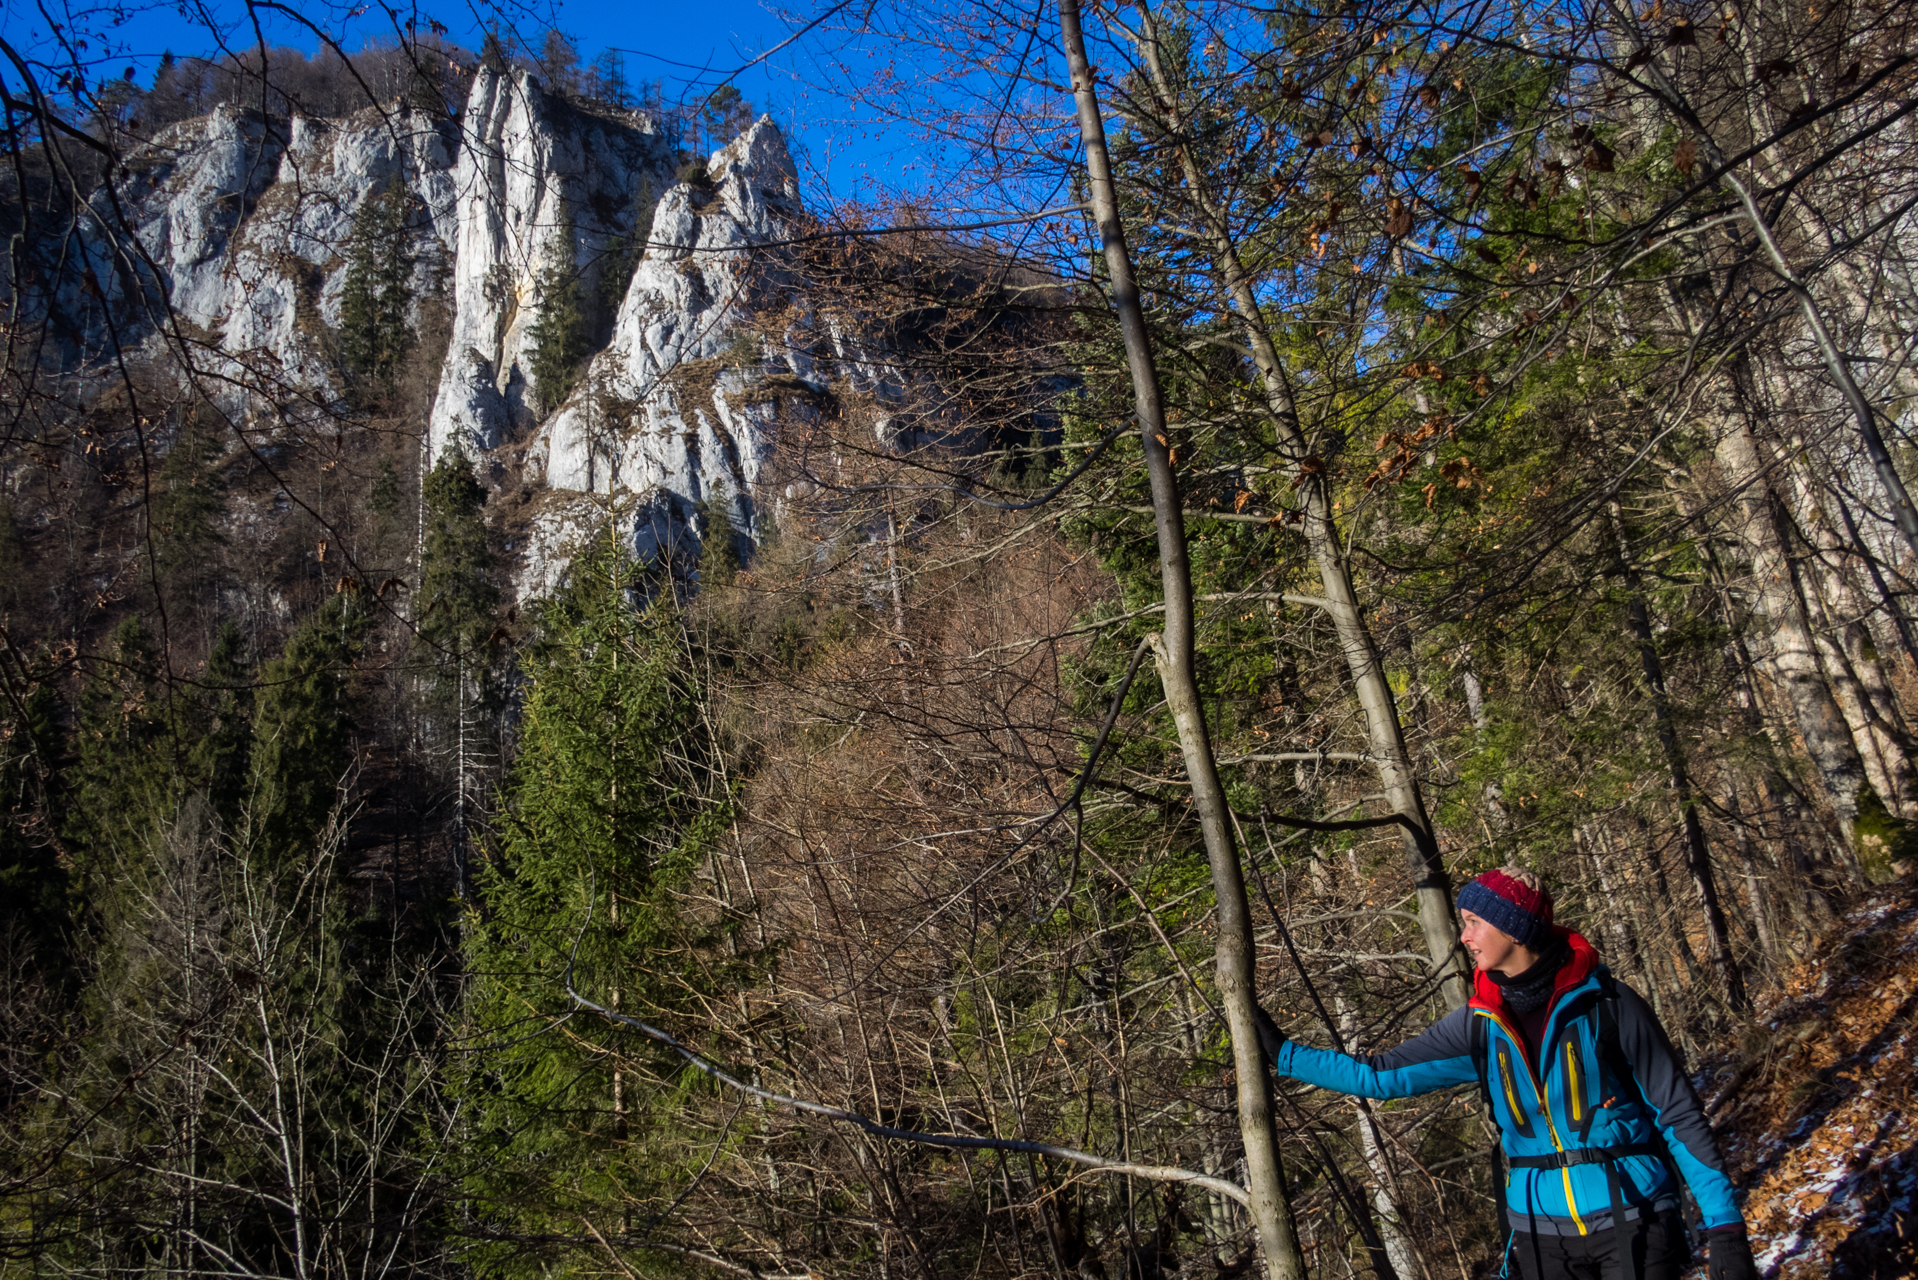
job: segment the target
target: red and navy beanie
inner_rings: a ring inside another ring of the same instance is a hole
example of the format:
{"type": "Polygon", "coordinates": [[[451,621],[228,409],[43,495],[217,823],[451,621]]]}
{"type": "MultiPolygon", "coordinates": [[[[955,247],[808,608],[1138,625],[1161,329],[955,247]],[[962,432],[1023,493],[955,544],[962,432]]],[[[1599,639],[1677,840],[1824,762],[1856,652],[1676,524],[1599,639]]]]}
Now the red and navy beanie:
{"type": "Polygon", "coordinates": [[[1542,888],[1534,890],[1499,869],[1478,875],[1461,890],[1457,902],[1459,910],[1471,912],[1512,938],[1521,946],[1534,949],[1549,939],[1554,908],[1550,894],[1542,888]]]}

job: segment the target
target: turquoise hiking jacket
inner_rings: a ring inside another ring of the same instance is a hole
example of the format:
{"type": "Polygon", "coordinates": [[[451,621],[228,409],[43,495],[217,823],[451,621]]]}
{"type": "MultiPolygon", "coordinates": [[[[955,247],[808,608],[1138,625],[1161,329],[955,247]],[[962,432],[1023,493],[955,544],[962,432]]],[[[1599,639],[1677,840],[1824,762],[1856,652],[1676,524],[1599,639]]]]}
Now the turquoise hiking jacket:
{"type": "MultiPolygon", "coordinates": [[[[1534,1062],[1496,983],[1476,972],[1474,998],[1414,1039],[1382,1055],[1357,1057],[1287,1042],[1273,1060],[1279,1075],[1343,1093],[1381,1099],[1408,1097],[1478,1081],[1472,1044],[1475,1020],[1483,1025],[1492,1107],[1507,1157],[1549,1157],[1562,1152],[1664,1143],[1672,1164],[1657,1155],[1624,1156],[1616,1161],[1627,1220],[1678,1206],[1672,1163],[1690,1188],[1708,1228],[1742,1220],[1728,1175],[1697,1094],[1652,1010],[1638,994],[1616,980],[1619,1045],[1635,1079],[1619,1081],[1599,1048],[1599,1015],[1603,967],[1590,943],[1574,932],[1561,930],[1573,957],[1559,974],[1541,1046],[1542,1062],[1534,1062]]],[[[1611,1197],[1605,1164],[1594,1162],[1559,1168],[1507,1168],[1505,1196],[1514,1228],[1542,1234],[1587,1234],[1612,1226],[1611,1197]]]]}

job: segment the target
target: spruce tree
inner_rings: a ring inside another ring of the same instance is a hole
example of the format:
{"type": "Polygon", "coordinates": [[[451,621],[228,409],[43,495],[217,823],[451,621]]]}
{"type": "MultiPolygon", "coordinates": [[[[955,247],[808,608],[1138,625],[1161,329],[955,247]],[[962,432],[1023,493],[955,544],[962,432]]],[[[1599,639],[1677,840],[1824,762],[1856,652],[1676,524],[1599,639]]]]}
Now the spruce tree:
{"type": "Polygon", "coordinates": [[[153,505],[152,535],[162,571],[170,575],[184,573],[190,577],[205,577],[210,553],[225,541],[218,524],[226,512],[226,480],[217,465],[221,455],[220,437],[196,414],[189,414],[160,468],[160,486],[153,505]]]}
{"type": "Polygon", "coordinates": [[[698,568],[700,585],[705,588],[731,585],[742,566],[736,530],[731,518],[731,504],[723,498],[712,496],[699,505],[701,548],[698,568]]]}
{"type": "Polygon", "coordinates": [[[377,392],[389,391],[413,339],[406,319],[411,300],[411,263],[405,230],[409,199],[407,189],[395,179],[385,190],[368,196],[356,214],[346,253],[347,263],[340,304],[340,352],[342,364],[349,376],[364,387],[377,392]]]}
{"type": "Polygon", "coordinates": [[[207,661],[192,740],[192,778],[206,794],[217,817],[229,825],[238,818],[246,791],[253,732],[253,674],[246,660],[244,643],[238,626],[230,620],[222,623],[207,661]]]}
{"type": "Polygon", "coordinates": [[[550,91],[572,98],[578,95],[580,86],[579,56],[577,48],[571,39],[557,29],[548,29],[543,42],[540,63],[550,91]]]}
{"type": "Polygon", "coordinates": [[[579,371],[590,350],[579,271],[574,253],[575,227],[571,210],[564,209],[539,281],[539,313],[527,331],[533,347],[528,361],[541,418],[553,413],[571,391],[579,371]]]}
{"type": "Polygon", "coordinates": [[[0,497],[0,611],[10,612],[18,608],[25,597],[24,591],[28,561],[26,543],[20,532],[13,501],[0,497]]]}
{"type": "Polygon", "coordinates": [[[500,593],[493,577],[495,563],[484,512],[487,493],[476,477],[470,456],[457,444],[442,456],[424,483],[425,526],[417,627],[423,659],[442,684],[455,678],[462,664],[469,680],[488,663],[483,652],[496,627],[500,593]]]}
{"type": "Polygon", "coordinates": [[[503,45],[496,30],[488,30],[484,36],[479,60],[482,68],[489,73],[497,75],[502,74],[509,70],[510,65],[503,45]]]}
{"type": "MultiPolygon", "coordinates": [[[[728,812],[695,733],[697,691],[682,655],[677,620],[665,602],[640,610],[631,602],[635,568],[609,533],[575,563],[572,585],[540,609],[538,640],[522,657],[526,696],[519,751],[499,801],[497,857],[478,874],[480,905],[467,916],[468,1035],[499,1046],[469,1063],[456,1091],[473,1122],[469,1190],[490,1234],[523,1240],[568,1237],[581,1218],[611,1225],[656,1213],[666,1205],[698,1152],[674,1121],[690,1098],[673,1062],[631,1029],[596,1018],[565,1023],[568,980],[591,999],[681,1030],[720,986],[740,976],[675,905],[675,893],[728,812]]],[[[562,1244],[532,1250],[504,1247],[475,1259],[482,1275],[548,1275],[562,1244]]]]}
{"type": "Polygon", "coordinates": [[[261,668],[252,731],[247,790],[247,845],[273,865],[310,856],[332,817],[350,760],[353,723],[350,682],[364,628],[364,618],[345,595],[336,595],[293,633],[280,656],[261,668]]]}
{"type": "Polygon", "coordinates": [[[647,249],[658,197],[652,181],[647,178],[642,180],[633,202],[635,221],[631,230],[613,242],[602,255],[596,302],[599,334],[608,337],[636,270],[647,249]]]}
{"type": "Polygon", "coordinates": [[[77,718],[74,779],[67,814],[67,836],[75,847],[81,894],[87,896],[113,875],[116,864],[138,857],[155,822],[175,797],[182,777],[178,759],[178,742],[154,650],[144,625],[137,617],[122,622],[102,656],[86,662],[77,718]]]}
{"type": "Polygon", "coordinates": [[[14,961],[26,960],[43,975],[65,968],[65,944],[70,929],[67,870],[59,856],[52,794],[57,785],[58,700],[50,682],[39,682],[21,699],[21,715],[0,716],[0,738],[8,747],[0,756],[0,948],[14,961]]]}

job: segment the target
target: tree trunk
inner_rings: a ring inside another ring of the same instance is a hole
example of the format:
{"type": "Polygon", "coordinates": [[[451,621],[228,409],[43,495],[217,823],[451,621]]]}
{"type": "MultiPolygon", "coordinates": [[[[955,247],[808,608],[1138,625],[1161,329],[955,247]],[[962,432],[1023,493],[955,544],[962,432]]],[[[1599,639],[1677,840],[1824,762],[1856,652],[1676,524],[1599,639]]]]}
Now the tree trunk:
{"type": "MultiPolygon", "coordinates": [[[[1822,501],[1799,465],[1788,465],[1798,530],[1814,552],[1805,563],[1803,577],[1808,608],[1814,600],[1825,624],[1814,632],[1835,697],[1850,727],[1869,780],[1890,813],[1907,818],[1918,816],[1918,794],[1906,745],[1910,736],[1879,659],[1871,647],[1863,620],[1869,612],[1848,578],[1844,563],[1850,553],[1834,528],[1822,501]]],[[[1802,453],[1802,441],[1793,439],[1790,452],[1794,457],[1802,453]]]]}
{"type": "Polygon", "coordinates": [[[1731,1008],[1742,1013],[1747,1006],[1743,981],[1731,951],[1726,921],[1719,899],[1708,845],[1698,813],[1686,758],[1677,735],[1669,695],[1642,587],[1617,502],[1608,505],[1617,551],[1617,566],[1628,592],[1628,618],[1653,710],[1655,729],[1681,819],[1686,865],[1703,913],[1707,954],[1724,997],[1731,1008]]]}
{"type": "Polygon", "coordinates": [[[1883,487],[1893,520],[1911,551],[1918,555],[1918,513],[1877,426],[1878,412],[1868,400],[1850,370],[1848,358],[1835,341],[1815,298],[1798,276],[1777,238],[1772,223],[1784,209],[1782,202],[1768,217],[1690,104],[1664,72],[1657,45],[1615,0],[1602,0],[1621,33],[1635,46],[1645,79],[1655,90],[1681,130],[1696,140],[1719,184],[1739,207],[1769,270],[1798,304],[1807,329],[1830,378],[1852,414],[1861,442],[1883,487]]]}
{"type": "Polygon", "coordinates": [[[1844,717],[1824,677],[1801,602],[1794,587],[1772,493],[1749,422],[1739,407],[1725,415],[1715,448],[1727,485],[1736,496],[1737,535],[1751,570],[1755,610],[1769,626],[1769,651],[1758,656],[1783,696],[1825,794],[1840,824],[1842,839],[1851,840],[1866,772],[1844,717]]]}
{"type": "Polygon", "coordinates": [[[1624,966],[1642,982],[1649,986],[1651,976],[1641,955],[1631,912],[1609,874],[1600,850],[1602,838],[1583,827],[1574,827],[1574,845],[1583,845],[1592,865],[1600,890],[1609,906],[1604,913],[1624,966]]]}
{"type": "MultiPolygon", "coordinates": [[[[1298,486],[1306,543],[1319,571],[1326,609],[1345,658],[1365,720],[1369,751],[1388,805],[1406,822],[1400,829],[1426,945],[1448,1008],[1460,1008],[1469,997],[1450,885],[1399,722],[1396,700],[1356,597],[1323,472],[1304,469],[1310,450],[1252,281],[1239,256],[1225,213],[1208,195],[1205,177],[1187,147],[1177,146],[1187,186],[1224,286],[1225,299],[1249,345],[1286,458],[1301,466],[1298,486]]],[[[1159,57],[1157,26],[1148,7],[1139,5],[1146,37],[1141,51],[1178,137],[1185,131],[1180,95],[1159,57]]]]}
{"type": "Polygon", "coordinates": [[[1726,809],[1732,824],[1755,934],[1762,953],[1768,959],[1776,959],[1776,948],[1765,905],[1759,874],[1751,848],[1750,832],[1744,819],[1734,772],[1727,764],[1722,770],[1726,788],[1726,809]]]}
{"type": "Polygon", "coordinates": [[[1089,189],[1125,347],[1152,493],[1165,603],[1165,631],[1154,645],[1158,669],[1177,731],[1206,848],[1217,901],[1217,984],[1231,1039],[1252,1215],[1271,1275],[1282,1280],[1305,1280],[1305,1267],[1285,1189],[1267,1084],[1268,1072],[1255,1026],[1254,959],[1250,913],[1227,806],[1202,713],[1195,672],[1193,602],[1181,503],[1171,463],[1157,371],[1119,214],[1103,125],[1080,25],[1077,0],[1060,0],[1060,20],[1086,158],[1089,189]]]}
{"type": "MultiPolygon", "coordinates": [[[[1376,1111],[1366,1099],[1354,1099],[1360,1152],[1374,1183],[1372,1206],[1382,1247],[1392,1271],[1402,1280],[1414,1280],[1427,1273],[1412,1241],[1404,1229],[1397,1180],[1384,1151],[1376,1111]]],[[[1338,1014],[1343,1045],[1350,1046],[1354,1041],[1358,1028],[1357,1018],[1344,997],[1335,994],[1333,998],[1338,1014]]]]}

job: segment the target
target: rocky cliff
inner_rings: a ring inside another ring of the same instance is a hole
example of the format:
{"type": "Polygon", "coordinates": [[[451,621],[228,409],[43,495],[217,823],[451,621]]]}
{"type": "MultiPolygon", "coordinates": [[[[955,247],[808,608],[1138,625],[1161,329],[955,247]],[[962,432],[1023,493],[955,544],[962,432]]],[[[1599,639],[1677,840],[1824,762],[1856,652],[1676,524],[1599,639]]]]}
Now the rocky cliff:
{"type": "MultiPolygon", "coordinates": [[[[688,165],[649,115],[577,103],[546,92],[530,73],[480,71],[458,119],[442,121],[395,107],[338,120],[268,119],[231,108],[170,128],[128,160],[124,178],[95,198],[87,229],[88,270],[73,273],[55,305],[72,319],[67,368],[106,377],[113,350],[144,350],[154,368],[180,369],[248,431],[296,436],[350,422],[337,362],[341,301],[353,223],[362,203],[397,183],[410,195],[405,235],[414,323],[437,307],[446,346],[415,357],[439,362],[437,389],[422,429],[425,466],[455,447],[470,452],[488,483],[504,491],[521,594],[539,594],[558,582],[580,537],[616,518],[638,554],[697,549],[696,504],[718,499],[745,531],[759,519],[755,496],[782,400],[766,384],[822,392],[821,363],[858,353],[859,343],[831,326],[816,326],[796,288],[785,246],[801,211],[794,168],[780,131],[765,117],[700,166],[688,165]],[[592,353],[560,403],[535,372],[540,320],[569,273],[592,353]],[[791,339],[768,344],[753,335],[772,331],[791,339]]],[[[854,357],[853,383],[884,394],[889,376],[854,357]]]]}

